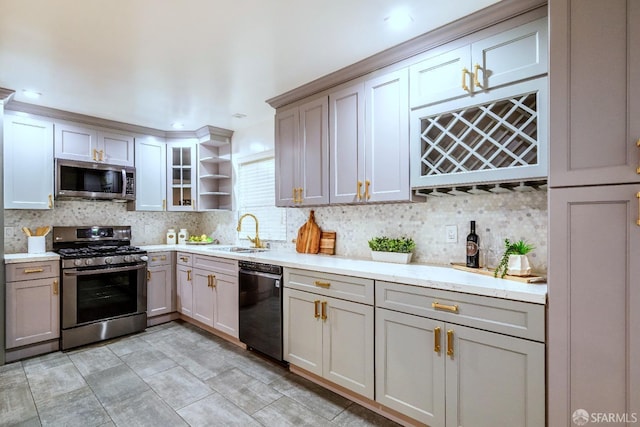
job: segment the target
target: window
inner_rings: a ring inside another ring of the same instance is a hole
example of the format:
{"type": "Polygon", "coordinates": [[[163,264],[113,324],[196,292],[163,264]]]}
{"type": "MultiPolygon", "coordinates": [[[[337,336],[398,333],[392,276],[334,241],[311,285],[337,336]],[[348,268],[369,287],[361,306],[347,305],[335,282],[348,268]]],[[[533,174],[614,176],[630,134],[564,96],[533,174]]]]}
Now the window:
{"type": "MultiPolygon", "coordinates": [[[[262,240],[286,241],[286,209],[275,207],[275,162],[272,151],[271,153],[257,157],[253,156],[244,160],[240,160],[238,164],[238,183],[237,187],[238,195],[238,217],[246,213],[254,214],[259,219],[259,235],[262,240]]],[[[247,236],[255,237],[255,224],[252,218],[248,217],[243,220],[241,231],[239,233],[239,239],[247,240],[247,236]]]]}

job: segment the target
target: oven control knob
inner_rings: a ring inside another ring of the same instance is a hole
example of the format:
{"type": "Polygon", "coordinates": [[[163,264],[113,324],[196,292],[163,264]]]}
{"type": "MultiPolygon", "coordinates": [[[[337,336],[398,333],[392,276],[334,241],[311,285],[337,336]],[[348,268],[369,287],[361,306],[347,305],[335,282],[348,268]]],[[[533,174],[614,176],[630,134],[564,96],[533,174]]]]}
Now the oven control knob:
{"type": "Polygon", "coordinates": [[[125,255],[123,258],[124,262],[127,262],[128,263],[133,261],[133,257],[130,255],[125,255]]]}
{"type": "Polygon", "coordinates": [[[105,257],[104,259],[104,263],[107,264],[112,264],[113,261],[111,257],[105,257]]]}
{"type": "Polygon", "coordinates": [[[82,263],[82,259],[75,259],[77,260],[73,260],[75,261],[73,262],[75,266],[81,266],[83,262],[82,263]]]}
{"type": "Polygon", "coordinates": [[[85,260],[85,264],[87,265],[91,265],[95,262],[94,261],[92,258],[88,258],[85,260]]]}

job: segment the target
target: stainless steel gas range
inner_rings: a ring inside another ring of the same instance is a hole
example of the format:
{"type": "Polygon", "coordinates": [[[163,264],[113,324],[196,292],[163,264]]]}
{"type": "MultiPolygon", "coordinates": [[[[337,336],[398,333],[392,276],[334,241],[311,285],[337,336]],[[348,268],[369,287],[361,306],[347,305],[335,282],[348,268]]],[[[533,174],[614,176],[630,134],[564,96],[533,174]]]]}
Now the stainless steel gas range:
{"type": "Polygon", "coordinates": [[[61,256],[61,348],[64,350],[86,344],[144,330],[147,322],[146,314],[147,254],[144,250],[130,245],[131,229],[127,226],[92,226],[88,227],[53,227],[53,249],[61,256]]]}

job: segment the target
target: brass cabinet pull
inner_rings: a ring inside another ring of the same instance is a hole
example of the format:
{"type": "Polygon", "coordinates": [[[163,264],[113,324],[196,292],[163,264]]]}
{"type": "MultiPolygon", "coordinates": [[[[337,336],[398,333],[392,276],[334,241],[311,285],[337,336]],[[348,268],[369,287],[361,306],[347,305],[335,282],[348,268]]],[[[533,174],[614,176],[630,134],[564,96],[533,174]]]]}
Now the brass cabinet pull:
{"type": "Polygon", "coordinates": [[[180,260],[184,262],[188,262],[189,258],[187,257],[183,257],[185,256],[181,257],[180,256],[180,260]]]}
{"type": "Polygon", "coordinates": [[[48,197],[48,208],[51,209],[53,208],[53,198],[52,194],[49,194],[48,197]]]}
{"type": "Polygon", "coordinates": [[[58,280],[54,280],[53,283],[53,295],[58,295],[59,293],[59,284],[58,280]]]}
{"type": "Polygon", "coordinates": [[[473,81],[475,87],[483,88],[481,87],[483,87],[479,80],[479,75],[480,65],[476,63],[474,66],[473,81]]]}
{"type": "Polygon", "coordinates": [[[433,302],[432,303],[432,308],[439,310],[448,311],[454,313],[458,313],[458,305],[447,305],[441,304],[436,301],[435,301],[433,302]]]}
{"type": "Polygon", "coordinates": [[[320,301],[319,300],[315,300],[314,303],[314,316],[316,319],[320,317],[319,308],[320,301]]]}
{"type": "Polygon", "coordinates": [[[32,268],[28,269],[28,267],[26,270],[25,268],[23,272],[26,274],[36,273],[40,273],[44,272],[44,269],[42,268],[32,268]]]}
{"type": "Polygon", "coordinates": [[[147,281],[150,281],[151,279],[151,273],[148,269],[147,271],[147,281]]]}
{"type": "Polygon", "coordinates": [[[454,355],[454,339],[453,341],[454,335],[454,331],[452,330],[448,330],[447,333],[447,355],[453,357],[454,355]]]}
{"type": "Polygon", "coordinates": [[[211,286],[212,288],[216,288],[217,284],[217,280],[215,275],[213,273],[211,276],[211,286]]]}
{"type": "Polygon", "coordinates": [[[157,261],[157,258],[156,257],[152,257],[151,260],[151,262],[153,262],[157,261]]]}
{"type": "Polygon", "coordinates": [[[97,161],[97,150],[95,148],[92,151],[93,155],[92,158],[93,156],[93,161],[97,161]]]}
{"type": "Polygon", "coordinates": [[[164,255],[163,255],[159,258],[163,261],[167,260],[166,259],[166,256],[164,255]]]}
{"type": "Polygon", "coordinates": [[[103,157],[104,153],[103,150],[99,150],[99,161],[103,162],[101,161],[103,161],[103,157]]]}
{"type": "Polygon", "coordinates": [[[210,287],[211,287],[211,275],[209,275],[207,276],[208,282],[207,286],[210,287]]]}
{"type": "Polygon", "coordinates": [[[441,343],[440,345],[441,337],[441,329],[440,327],[436,327],[435,329],[434,327],[434,352],[440,354],[441,348],[441,343]]]}
{"type": "Polygon", "coordinates": [[[324,300],[321,304],[322,312],[321,317],[323,321],[326,321],[327,319],[327,302],[325,301],[324,300]]]}
{"type": "Polygon", "coordinates": [[[362,181],[358,180],[357,183],[357,200],[361,200],[362,199],[361,190],[363,184],[362,181]]]}
{"type": "Polygon", "coordinates": [[[470,92],[470,88],[467,85],[467,81],[466,83],[467,78],[467,74],[469,74],[469,72],[467,68],[466,67],[462,69],[462,89],[465,91],[470,92]]]}
{"type": "Polygon", "coordinates": [[[187,270],[187,280],[190,281],[191,281],[191,270],[187,270]]]}
{"type": "Polygon", "coordinates": [[[299,188],[298,189],[298,203],[302,203],[303,201],[303,188],[301,187],[299,188]]]}
{"type": "Polygon", "coordinates": [[[329,288],[331,284],[328,282],[315,281],[314,284],[316,286],[324,288],[329,288]]]}
{"type": "Polygon", "coordinates": [[[163,199],[162,202],[162,210],[165,211],[166,209],[166,199],[163,199]]]}
{"type": "Polygon", "coordinates": [[[636,223],[639,227],[640,225],[640,193],[639,191],[636,195],[636,196],[638,199],[638,211],[639,209],[638,216],[638,220],[637,218],[636,223]]]}
{"type": "Polygon", "coordinates": [[[370,180],[366,180],[365,183],[365,196],[364,196],[366,200],[369,200],[370,198],[369,188],[371,183],[370,180]]]}
{"type": "Polygon", "coordinates": [[[191,204],[192,210],[195,210],[195,200],[193,199],[191,199],[191,204]]]}

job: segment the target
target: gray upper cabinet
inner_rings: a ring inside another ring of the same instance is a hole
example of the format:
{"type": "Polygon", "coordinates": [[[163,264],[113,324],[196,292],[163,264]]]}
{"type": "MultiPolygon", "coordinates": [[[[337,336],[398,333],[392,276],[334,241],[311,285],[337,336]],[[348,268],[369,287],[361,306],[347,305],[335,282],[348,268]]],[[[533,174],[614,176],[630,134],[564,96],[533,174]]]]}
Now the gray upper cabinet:
{"type": "Polygon", "coordinates": [[[547,18],[543,18],[481,39],[470,44],[450,49],[440,48],[426,54],[422,61],[410,67],[411,90],[410,105],[414,108],[455,98],[470,95],[503,85],[547,73],[547,18]]]}
{"type": "Polygon", "coordinates": [[[300,105],[277,112],[275,121],[276,179],[276,206],[286,207],[312,205],[325,205],[329,203],[329,175],[328,98],[324,96],[300,105]]]}
{"type": "Polygon", "coordinates": [[[164,139],[149,137],[136,138],[135,145],[136,159],[135,163],[136,171],[136,198],[135,202],[128,202],[135,205],[135,210],[144,211],[165,211],[167,208],[166,203],[167,193],[166,189],[167,181],[166,153],[167,149],[164,139]]]}
{"type": "Polygon", "coordinates": [[[640,149],[637,144],[640,140],[640,85],[640,4],[634,0],[588,1],[562,0],[553,3],[552,25],[551,88],[554,125],[551,130],[552,146],[550,160],[550,186],[566,186],[639,182],[640,178],[636,170],[640,164],[640,149]]]}
{"type": "Polygon", "coordinates": [[[405,68],[341,88],[329,94],[330,163],[330,203],[354,203],[410,200],[409,167],[408,112],[408,70],[405,68]]]}

